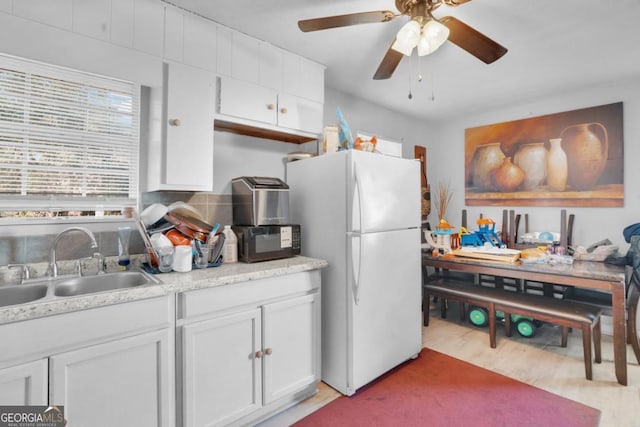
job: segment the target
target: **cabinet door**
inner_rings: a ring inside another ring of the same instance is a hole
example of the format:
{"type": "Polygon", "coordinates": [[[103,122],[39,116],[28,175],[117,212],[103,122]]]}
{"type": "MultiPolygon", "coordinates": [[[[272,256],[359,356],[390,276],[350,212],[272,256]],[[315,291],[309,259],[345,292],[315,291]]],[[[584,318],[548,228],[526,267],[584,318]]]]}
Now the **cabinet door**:
{"type": "Polygon", "coordinates": [[[277,122],[277,104],[278,96],[276,92],[270,89],[255,84],[226,77],[221,77],[220,85],[219,113],[222,114],[275,125],[277,122]]]}
{"type": "Polygon", "coordinates": [[[262,359],[255,354],[261,349],[261,318],[259,309],[255,309],[183,326],[183,349],[182,360],[184,369],[183,376],[183,413],[185,426],[209,426],[226,425],[260,408],[261,404],[262,369],[261,364],[262,359]]]}
{"type": "Polygon", "coordinates": [[[214,110],[213,111],[215,77],[213,73],[203,70],[175,63],[168,64],[167,92],[166,145],[164,162],[165,166],[165,179],[168,189],[202,191],[211,191],[213,187],[213,132],[214,110]]]}
{"type": "Polygon", "coordinates": [[[47,400],[48,381],[47,376],[47,359],[41,359],[0,370],[0,404],[5,405],[47,405],[47,400]]]}
{"type": "Polygon", "coordinates": [[[264,370],[264,404],[266,405],[280,398],[300,390],[319,379],[320,353],[320,301],[318,293],[311,294],[263,306],[264,370]]]}
{"type": "Polygon", "coordinates": [[[134,32],[133,47],[137,49],[157,57],[161,57],[163,52],[164,28],[164,8],[161,3],[154,0],[134,0],[134,32]]]}
{"type": "Polygon", "coordinates": [[[70,425],[81,426],[131,426],[142,427],[172,426],[175,422],[174,365],[174,349],[171,330],[167,329],[118,340],[52,356],[50,360],[50,404],[65,405],[65,415],[70,425]]]}
{"type": "Polygon", "coordinates": [[[111,26],[110,39],[112,43],[122,46],[131,47],[133,46],[134,31],[134,3],[129,0],[111,0],[111,26]]]}
{"type": "Polygon", "coordinates": [[[259,40],[233,30],[232,37],[231,64],[232,64],[231,76],[237,79],[253,83],[258,83],[259,79],[259,72],[260,44],[259,40]]]}
{"type": "Polygon", "coordinates": [[[231,76],[232,60],[232,30],[223,26],[217,26],[216,33],[216,66],[217,74],[231,76]]]}
{"type": "Polygon", "coordinates": [[[176,61],[183,62],[184,33],[184,21],[183,12],[177,8],[166,6],[165,11],[164,38],[164,58],[176,61]]]}
{"type": "Polygon", "coordinates": [[[73,31],[91,37],[107,41],[110,39],[111,9],[111,0],[105,0],[83,1],[73,0],[73,31]]]}
{"type": "Polygon", "coordinates": [[[190,65],[208,70],[214,72],[216,71],[216,56],[217,32],[216,25],[212,22],[190,14],[184,14],[184,63],[190,65]]]}
{"type": "Polygon", "coordinates": [[[300,58],[300,65],[298,77],[298,90],[296,95],[307,99],[313,100],[320,103],[324,103],[324,66],[311,61],[304,58],[300,58]]]}
{"type": "Polygon", "coordinates": [[[282,79],[283,53],[280,49],[266,42],[260,42],[259,73],[259,85],[278,91],[281,90],[282,79]]]}
{"type": "Polygon", "coordinates": [[[289,52],[284,52],[283,57],[282,90],[287,93],[293,95],[318,102],[324,104],[324,66],[311,61],[289,52]]]}
{"type": "Polygon", "coordinates": [[[278,126],[291,129],[304,131],[312,133],[321,133],[323,124],[323,104],[313,101],[295,96],[284,94],[278,94],[278,126]]]}
{"type": "Polygon", "coordinates": [[[34,0],[30,1],[13,1],[13,14],[27,19],[43,23],[47,25],[71,31],[73,18],[72,14],[73,6],[73,0],[62,0],[58,1],[42,0],[34,0]]]}

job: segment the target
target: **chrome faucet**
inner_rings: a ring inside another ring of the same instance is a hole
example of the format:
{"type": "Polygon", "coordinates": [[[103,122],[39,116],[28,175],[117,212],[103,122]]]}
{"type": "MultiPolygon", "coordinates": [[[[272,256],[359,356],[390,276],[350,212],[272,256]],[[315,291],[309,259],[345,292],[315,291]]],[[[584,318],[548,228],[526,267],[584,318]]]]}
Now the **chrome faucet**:
{"type": "Polygon", "coordinates": [[[62,236],[69,232],[75,231],[79,231],[84,233],[90,238],[91,242],[91,248],[97,248],[98,246],[94,234],[89,230],[83,227],[69,227],[60,232],[55,238],[51,246],[50,253],[50,258],[49,273],[50,277],[57,277],[58,273],[58,270],[56,262],[56,248],[58,243],[62,236]]]}
{"type": "Polygon", "coordinates": [[[27,280],[30,278],[30,274],[28,266],[25,264],[10,264],[6,267],[11,268],[18,268],[19,270],[18,277],[20,285],[21,284],[22,284],[27,280]]]}
{"type": "Polygon", "coordinates": [[[96,252],[92,255],[92,259],[97,259],[97,274],[105,274],[105,257],[100,252],[96,252]]]}

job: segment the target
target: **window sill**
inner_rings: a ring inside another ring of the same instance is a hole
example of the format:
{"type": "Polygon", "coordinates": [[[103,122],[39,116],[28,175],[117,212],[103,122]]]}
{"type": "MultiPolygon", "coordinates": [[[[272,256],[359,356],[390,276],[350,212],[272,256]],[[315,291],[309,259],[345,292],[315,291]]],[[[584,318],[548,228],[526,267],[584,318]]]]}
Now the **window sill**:
{"type": "Polygon", "coordinates": [[[103,232],[116,231],[119,226],[127,226],[136,227],[134,220],[131,218],[126,218],[122,216],[113,216],[111,217],[67,217],[45,218],[4,218],[0,219],[0,234],[4,237],[16,237],[51,234],[56,234],[68,227],[76,225],[81,225],[94,232],[103,232]]]}

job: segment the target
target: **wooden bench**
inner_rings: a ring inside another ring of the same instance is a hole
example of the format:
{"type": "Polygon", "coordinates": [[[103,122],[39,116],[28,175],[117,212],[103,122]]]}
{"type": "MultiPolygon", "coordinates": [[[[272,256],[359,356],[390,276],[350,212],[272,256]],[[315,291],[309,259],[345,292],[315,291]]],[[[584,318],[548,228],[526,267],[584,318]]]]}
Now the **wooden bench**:
{"type": "Polygon", "coordinates": [[[507,337],[511,332],[511,323],[510,314],[532,317],[538,320],[562,326],[562,345],[566,346],[569,327],[582,330],[585,371],[587,379],[592,380],[592,361],[591,342],[593,341],[596,363],[601,363],[601,342],[600,321],[601,309],[589,305],[561,300],[542,296],[509,291],[449,280],[441,279],[424,283],[423,288],[424,316],[424,324],[428,327],[430,296],[437,296],[441,298],[487,308],[489,317],[489,335],[491,348],[496,348],[496,321],[495,310],[505,312],[505,326],[507,337]]]}

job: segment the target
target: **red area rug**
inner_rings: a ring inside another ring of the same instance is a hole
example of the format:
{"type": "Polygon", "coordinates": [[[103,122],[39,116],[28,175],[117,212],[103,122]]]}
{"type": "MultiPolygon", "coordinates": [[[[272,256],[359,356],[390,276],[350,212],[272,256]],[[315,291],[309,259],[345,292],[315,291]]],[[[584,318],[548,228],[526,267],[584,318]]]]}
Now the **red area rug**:
{"type": "Polygon", "coordinates": [[[368,426],[463,426],[467,427],[496,426],[536,426],[589,427],[599,425],[600,411],[593,408],[448,356],[430,349],[424,348],[417,359],[406,362],[360,390],[351,397],[342,396],[296,423],[295,427],[312,426],[368,426]]]}

